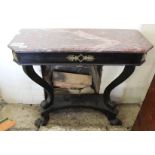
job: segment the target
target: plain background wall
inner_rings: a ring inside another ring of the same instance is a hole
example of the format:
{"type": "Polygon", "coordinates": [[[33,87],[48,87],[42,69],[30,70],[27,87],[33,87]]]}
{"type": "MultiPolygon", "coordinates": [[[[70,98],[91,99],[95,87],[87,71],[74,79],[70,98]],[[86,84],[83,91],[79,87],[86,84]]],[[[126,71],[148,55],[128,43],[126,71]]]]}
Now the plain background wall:
{"type": "MultiPolygon", "coordinates": [[[[12,55],[11,51],[7,47],[8,44],[20,28],[62,28],[60,27],[69,28],[124,28],[137,29],[142,30],[142,33],[153,43],[155,43],[154,32],[155,34],[155,25],[141,25],[145,22],[142,22],[142,17],[148,20],[149,14],[153,14],[153,8],[148,10],[149,11],[141,16],[142,7],[139,7],[137,12],[137,6],[140,3],[133,1],[121,1],[121,5],[117,5],[118,1],[109,1],[105,3],[101,0],[84,1],[80,0],[76,1],[70,0],[61,1],[63,0],[23,0],[16,0],[12,1],[6,0],[2,2],[0,1],[0,56],[0,92],[5,101],[12,103],[21,103],[38,104],[43,98],[43,92],[42,88],[31,81],[23,72],[21,66],[15,64],[12,60],[12,55]]],[[[112,92],[112,98],[116,99],[117,101],[127,103],[137,103],[142,102],[148,88],[154,72],[153,66],[155,62],[155,56],[153,50],[148,54],[146,63],[142,66],[137,68],[135,72],[131,78],[117,88],[112,92]]],[[[112,80],[122,71],[122,67],[115,67],[105,66],[103,69],[103,75],[102,80],[101,91],[102,93],[104,89],[109,83],[112,80]]],[[[36,67],[37,72],[40,73],[40,68],[36,67]]]]}

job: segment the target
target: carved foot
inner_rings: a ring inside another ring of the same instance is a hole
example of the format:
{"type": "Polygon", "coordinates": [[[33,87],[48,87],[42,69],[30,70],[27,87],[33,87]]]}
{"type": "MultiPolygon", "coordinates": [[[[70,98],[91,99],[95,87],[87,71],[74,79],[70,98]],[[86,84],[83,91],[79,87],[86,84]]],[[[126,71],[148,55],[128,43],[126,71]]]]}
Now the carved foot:
{"type": "Polygon", "coordinates": [[[49,116],[47,117],[43,117],[39,118],[34,122],[36,123],[34,123],[37,128],[40,128],[40,126],[46,126],[49,120],[49,116]]]}
{"type": "Polygon", "coordinates": [[[109,121],[111,125],[115,125],[119,126],[122,125],[121,119],[120,121],[118,118],[112,118],[114,119],[109,119],[109,121]]]}

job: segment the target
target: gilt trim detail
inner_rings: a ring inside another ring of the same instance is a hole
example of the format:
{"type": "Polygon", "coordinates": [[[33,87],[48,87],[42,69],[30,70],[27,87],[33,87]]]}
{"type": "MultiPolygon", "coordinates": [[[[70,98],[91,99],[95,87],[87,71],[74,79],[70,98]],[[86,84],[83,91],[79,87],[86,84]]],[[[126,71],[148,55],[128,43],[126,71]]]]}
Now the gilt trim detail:
{"type": "Polygon", "coordinates": [[[77,55],[70,55],[66,57],[67,59],[68,60],[72,62],[81,62],[86,61],[87,62],[91,62],[95,60],[94,56],[90,55],[86,55],[81,54],[77,55]]]}

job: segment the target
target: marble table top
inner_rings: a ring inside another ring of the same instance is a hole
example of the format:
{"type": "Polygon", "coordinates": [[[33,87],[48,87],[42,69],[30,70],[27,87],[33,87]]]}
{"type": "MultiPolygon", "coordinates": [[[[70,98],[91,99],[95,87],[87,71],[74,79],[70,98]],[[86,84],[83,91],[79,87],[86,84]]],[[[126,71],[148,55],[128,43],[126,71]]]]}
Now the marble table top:
{"type": "Polygon", "coordinates": [[[24,52],[91,52],[96,52],[100,53],[102,52],[125,53],[145,53],[150,50],[153,46],[152,45],[140,32],[136,30],[118,29],[22,29],[14,38],[9,45],[9,46],[13,51],[21,53],[24,52]]]}

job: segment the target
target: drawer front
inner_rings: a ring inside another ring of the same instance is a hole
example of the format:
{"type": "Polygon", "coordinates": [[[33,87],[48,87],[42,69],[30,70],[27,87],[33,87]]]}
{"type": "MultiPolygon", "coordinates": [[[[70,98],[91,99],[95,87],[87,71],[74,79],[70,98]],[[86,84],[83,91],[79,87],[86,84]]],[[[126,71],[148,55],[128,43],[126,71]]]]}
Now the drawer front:
{"type": "Polygon", "coordinates": [[[77,64],[93,64],[104,65],[102,64],[109,65],[117,65],[121,64],[122,65],[127,64],[132,65],[130,64],[139,65],[144,62],[144,54],[140,54],[134,53],[136,54],[124,53],[44,53],[17,53],[13,52],[14,58],[15,61],[19,64],[27,65],[32,64],[39,64],[37,65],[46,64],[59,64],[63,63],[68,64],[72,63],[77,64]]]}

